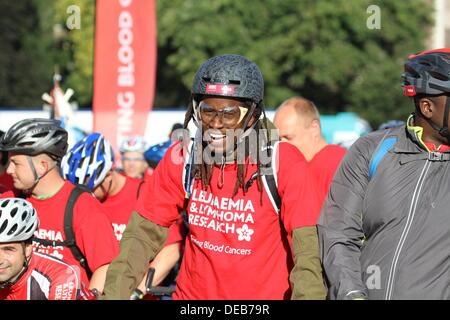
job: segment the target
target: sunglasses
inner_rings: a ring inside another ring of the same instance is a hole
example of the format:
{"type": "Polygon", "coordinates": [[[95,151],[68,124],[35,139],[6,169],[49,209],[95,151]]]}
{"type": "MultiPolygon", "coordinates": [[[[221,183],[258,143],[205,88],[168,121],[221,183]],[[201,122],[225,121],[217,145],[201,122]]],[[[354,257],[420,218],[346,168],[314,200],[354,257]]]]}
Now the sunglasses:
{"type": "Polygon", "coordinates": [[[231,126],[235,125],[241,122],[247,113],[248,109],[244,107],[238,106],[234,106],[223,108],[225,109],[218,110],[210,106],[202,101],[199,105],[198,108],[201,120],[206,123],[210,123],[214,118],[218,117],[224,125],[231,126]]]}

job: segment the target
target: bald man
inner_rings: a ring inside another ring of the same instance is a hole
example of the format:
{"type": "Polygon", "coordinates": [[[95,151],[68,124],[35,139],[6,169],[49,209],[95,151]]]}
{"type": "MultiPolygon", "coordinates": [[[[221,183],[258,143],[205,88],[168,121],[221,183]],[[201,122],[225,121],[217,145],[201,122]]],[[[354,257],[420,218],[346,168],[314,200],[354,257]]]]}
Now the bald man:
{"type": "Polygon", "coordinates": [[[320,115],[318,110],[314,103],[306,99],[299,97],[293,97],[283,102],[278,108],[275,114],[274,123],[279,130],[281,140],[288,142],[296,146],[302,153],[305,157],[317,178],[320,195],[320,200],[323,202],[328,191],[335,172],[347,149],[340,146],[327,143],[324,139],[321,132],[320,115]]]}

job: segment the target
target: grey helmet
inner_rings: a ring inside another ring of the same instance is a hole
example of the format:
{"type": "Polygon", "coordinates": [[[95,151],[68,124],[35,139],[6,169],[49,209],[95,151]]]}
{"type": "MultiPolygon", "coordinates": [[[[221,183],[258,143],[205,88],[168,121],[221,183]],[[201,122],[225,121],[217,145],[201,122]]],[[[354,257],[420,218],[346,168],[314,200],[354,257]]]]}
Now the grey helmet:
{"type": "Polygon", "coordinates": [[[440,135],[450,141],[450,130],[447,125],[450,111],[450,48],[442,48],[440,49],[430,50],[425,52],[410,56],[404,66],[405,71],[402,75],[403,82],[402,85],[405,95],[412,97],[419,95],[447,95],[446,100],[443,118],[442,125],[437,124],[431,119],[424,116],[420,110],[418,100],[415,100],[416,108],[418,115],[425,119],[440,135]]]}
{"type": "Polygon", "coordinates": [[[257,104],[263,101],[264,91],[264,82],[262,74],[257,65],[248,59],[242,56],[233,54],[223,54],[209,59],[199,68],[194,78],[191,92],[194,98],[197,96],[209,95],[240,98],[251,101],[257,104]]]}
{"type": "Polygon", "coordinates": [[[450,93],[450,50],[446,48],[431,50],[415,55],[410,56],[404,66],[405,71],[402,75],[403,81],[402,86],[404,89],[404,94],[408,96],[414,96],[418,94],[433,95],[448,93],[450,93]]]}
{"type": "Polygon", "coordinates": [[[68,134],[66,130],[61,127],[61,122],[57,120],[37,118],[32,118],[19,121],[9,128],[7,132],[3,136],[0,142],[0,151],[11,151],[27,155],[32,156],[42,153],[52,155],[58,158],[62,158],[66,153],[68,146],[68,134]]]}

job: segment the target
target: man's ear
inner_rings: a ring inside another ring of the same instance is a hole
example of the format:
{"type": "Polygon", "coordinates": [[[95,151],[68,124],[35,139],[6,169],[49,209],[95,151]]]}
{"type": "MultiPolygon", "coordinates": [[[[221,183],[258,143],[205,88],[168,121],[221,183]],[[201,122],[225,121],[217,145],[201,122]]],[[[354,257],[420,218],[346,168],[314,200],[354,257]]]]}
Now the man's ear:
{"type": "Polygon", "coordinates": [[[419,105],[420,111],[422,114],[424,116],[429,119],[431,119],[433,115],[434,109],[435,111],[435,106],[434,102],[430,99],[426,98],[421,98],[419,101],[419,105]]]}
{"type": "Polygon", "coordinates": [[[27,259],[31,256],[33,250],[33,246],[31,241],[30,243],[26,243],[25,246],[25,255],[27,259]]]}
{"type": "Polygon", "coordinates": [[[321,127],[320,126],[320,121],[316,119],[314,119],[313,121],[312,119],[310,126],[316,130],[318,130],[320,132],[321,127]]]}
{"type": "Polygon", "coordinates": [[[53,160],[49,157],[42,154],[32,157],[33,162],[37,173],[40,174],[42,174],[48,171],[52,166],[52,162],[53,160]]]}

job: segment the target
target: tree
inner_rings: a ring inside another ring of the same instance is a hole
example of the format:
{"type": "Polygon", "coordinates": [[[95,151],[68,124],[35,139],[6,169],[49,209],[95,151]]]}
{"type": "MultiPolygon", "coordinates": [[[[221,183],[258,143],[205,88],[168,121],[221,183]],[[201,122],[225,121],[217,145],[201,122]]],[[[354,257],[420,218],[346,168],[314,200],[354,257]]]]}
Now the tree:
{"type": "MultiPolygon", "coordinates": [[[[401,95],[400,78],[403,62],[408,55],[423,49],[428,28],[431,23],[431,9],[425,0],[404,1],[390,0],[379,1],[369,0],[354,1],[342,0],[329,1],[323,0],[285,0],[243,1],[221,0],[212,1],[174,0],[158,0],[158,37],[159,49],[163,48],[167,54],[167,66],[173,70],[172,77],[181,79],[188,92],[197,68],[210,56],[225,53],[234,53],[246,56],[259,65],[265,78],[266,90],[266,105],[270,108],[276,107],[284,100],[294,95],[300,95],[315,101],[322,113],[333,113],[341,111],[355,111],[375,126],[387,119],[403,119],[411,111],[411,103],[401,95]],[[370,5],[377,5],[381,14],[380,29],[372,29],[373,12],[367,11],[370,5]]],[[[172,104],[183,105],[186,101],[173,101],[172,104]]]]}
{"type": "Polygon", "coordinates": [[[51,82],[53,53],[51,49],[52,41],[52,35],[44,32],[40,17],[41,12],[34,1],[2,1],[0,5],[0,27],[2,31],[0,35],[0,106],[4,108],[41,108],[43,103],[41,99],[41,94],[48,89],[51,82]]]}
{"type": "MultiPolygon", "coordinates": [[[[324,114],[345,111],[353,111],[369,121],[374,128],[388,119],[404,119],[412,109],[412,103],[402,95],[400,78],[405,58],[411,54],[422,50],[432,22],[430,2],[426,0],[399,1],[395,0],[265,0],[257,1],[213,0],[157,0],[158,58],[156,93],[154,106],[159,107],[186,106],[193,77],[199,66],[207,59],[217,54],[234,53],[246,56],[259,65],[265,78],[265,100],[267,108],[275,108],[284,100],[297,94],[313,100],[324,114]]],[[[53,63],[59,66],[65,78],[64,86],[73,88],[76,93],[76,98],[82,106],[91,106],[92,97],[95,1],[89,0],[33,0],[43,6],[51,7],[53,17],[48,24],[60,23],[65,29],[65,36],[60,38],[58,55],[53,55],[53,63]],[[67,9],[75,3],[80,9],[81,29],[69,29],[66,23],[71,14],[67,9]]]]}
{"type": "Polygon", "coordinates": [[[74,89],[75,93],[74,97],[81,107],[91,107],[92,103],[93,89],[93,72],[94,50],[95,16],[95,1],[91,0],[78,0],[74,2],[73,0],[44,0],[47,4],[52,3],[54,9],[53,24],[60,26],[62,33],[58,40],[60,49],[59,62],[63,64],[58,65],[63,76],[64,83],[63,87],[74,89]]]}

